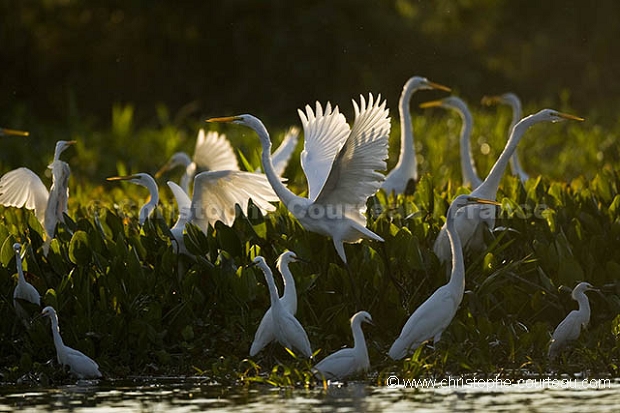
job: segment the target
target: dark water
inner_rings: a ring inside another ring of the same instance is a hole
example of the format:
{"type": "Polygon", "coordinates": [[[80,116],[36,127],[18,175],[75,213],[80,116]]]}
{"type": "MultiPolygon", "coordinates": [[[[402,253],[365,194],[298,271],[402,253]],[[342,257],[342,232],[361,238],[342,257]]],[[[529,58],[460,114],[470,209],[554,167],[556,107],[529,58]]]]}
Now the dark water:
{"type": "Polygon", "coordinates": [[[432,387],[403,383],[394,387],[385,386],[379,387],[361,383],[349,383],[345,385],[333,385],[326,389],[277,389],[260,386],[225,386],[208,384],[196,379],[164,379],[158,378],[127,381],[80,381],[73,385],[54,387],[40,387],[0,386],[0,412],[11,411],[41,411],[45,410],[103,412],[189,412],[209,410],[230,411],[237,410],[274,413],[278,411],[296,412],[337,411],[341,412],[422,410],[427,411],[504,411],[508,410],[546,412],[615,412],[620,411],[620,380],[583,381],[579,380],[532,381],[523,383],[437,383],[432,387]]]}

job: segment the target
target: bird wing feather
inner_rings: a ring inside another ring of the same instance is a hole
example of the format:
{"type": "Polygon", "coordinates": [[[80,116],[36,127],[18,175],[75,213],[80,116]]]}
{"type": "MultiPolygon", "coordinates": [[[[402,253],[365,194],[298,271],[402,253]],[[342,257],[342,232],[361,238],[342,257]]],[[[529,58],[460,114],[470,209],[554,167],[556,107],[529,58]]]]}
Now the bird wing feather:
{"type": "Polygon", "coordinates": [[[324,112],[321,104],[316,102],[316,114],[310,106],[306,105],[306,113],[298,110],[304,132],[304,148],[301,154],[301,164],[307,179],[309,199],[315,201],[326,181],[335,158],[350,133],[350,128],[337,106],[332,110],[331,104],[327,103],[324,112]]]}
{"type": "Polygon", "coordinates": [[[299,136],[299,128],[295,127],[290,127],[280,145],[272,155],[272,161],[275,171],[278,176],[282,175],[297,145],[299,136]]]}
{"type": "Polygon", "coordinates": [[[264,212],[276,210],[270,202],[275,202],[279,199],[274,192],[265,175],[243,171],[221,170],[203,172],[195,176],[193,198],[191,202],[191,221],[197,225],[206,232],[209,224],[214,225],[216,221],[220,220],[226,225],[231,226],[235,218],[235,205],[239,205],[246,213],[250,197],[256,206],[264,212]]]}
{"type": "Polygon", "coordinates": [[[201,129],[198,135],[193,159],[199,171],[235,170],[239,170],[238,161],[233,149],[225,135],[214,131],[210,131],[205,134],[205,130],[201,129]]]}
{"type": "Polygon", "coordinates": [[[358,366],[358,363],[355,354],[354,349],[350,348],[344,348],[330,355],[316,364],[315,369],[319,371],[326,379],[343,378],[355,372],[358,366]]]}
{"type": "Polygon", "coordinates": [[[250,349],[250,356],[254,356],[270,343],[275,340],[275,335],[273,331],[273,321],[271,313],[271,307],[265,313],[255,334],[255,336],[250,349]]]}
{"type": "Polygon", "coordinates": [[[48,190],[37,175],[27,168],[22,167],[8,172],[0,178],[0,204],[20,208],[34,209],[35,214],[40,222],[44,222],[49,194],[48,190]]]}

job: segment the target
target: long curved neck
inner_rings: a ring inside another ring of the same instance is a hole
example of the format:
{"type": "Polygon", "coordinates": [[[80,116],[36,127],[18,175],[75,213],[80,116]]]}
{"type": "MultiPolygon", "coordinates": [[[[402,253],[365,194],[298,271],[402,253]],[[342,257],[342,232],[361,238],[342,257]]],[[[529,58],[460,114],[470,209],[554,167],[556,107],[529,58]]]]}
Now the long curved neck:
{"type": "Polygon", "coordinates": [[[21,260],[20,253],[16,251],[16,264],[18,275],[18,284],[25,284],[26,282],[25,276],[23,270],[22,262],[21,260]]]}
{"type": "Polygon", "coordinates": [[[470,185],[473,187],[480,185],[481,181],[477,174],[472,153],[470,141],[471,133],[473,124],[473,120],[470,112],[459,108],[455,110],[458,112],[462,120],[462,124],[460,138],[460,152],[462,172],[463,180],[465,185],[470,185]]]}
{"type": "Polygon", "coordinates": [[[284,291],[281,300],[285,306],[290,305],[293,307],[291,313],[295,314],[296,310],[296,297],[297,295],[295,282],[287,262],[278,261],[277,267],[283,277],[284,283],[284,291]]]}
{"type": "Polygon", "coordinates": [[[141,181],[139,184],[145,187],[149,190],[150,198],[148,202],[141,208],[140,213],[139,221],[142,226],[146,219],[152,212],[157,206],[159,202],[159,194],[157,185],[154,180],[147,180],[145,181],[141,181]]]}
{"type": "Polygon", "coordinates": [[[539,121],[533,114],[519,121],[514,127],[504,149],[484,181],[472,192],[472,196],[488,199],[495,199],[500,182],[509,161],[523,135],[528,128],[539,121]]]}
{"type": "Polygon", "coordinates": [[[417,176],[417,165],[414,142],[413,129],[410,107],[410,100],[412,95],[417,89],[405,86],[401,94],[399,102],[400,130],[400,136],[401,140],[400,145],[400,157],[395,168],[397,167],[409,169],[413,175],[417,176]]]}
{"type": "Polygon", "coordinates": [[[197,166],[195,162],[189,162],[185,168],[185,170],[180,180],[180,185],[183,189],[189,196],[190,193],[190,185],[192,181],[196,174],[197,166]]]}
{"type": "Polygon", "coordinates": [[[250,125],[258,135],[260,140],[262,149],[261,162],[263,170],[266,175],[268,180],[274,191],[283,203],[287,206],[299,197],[293,193],[281,182],[280,178],[275,171],[271,157],[271,148],[272,146],[269,134],[267,130],[260,120],[256,119],[257,120],[250,125]]]}
{"type": "Polygon", "coordinates": [[[51,318],[51,325],[54,343],[58,354],[60,349],[64,347],[64,343],[60,334],[60,332],[57,315],[53,314],[51,318]]]}
{"type": "Polygon", "coordinates": [[[354,348],[358,351],[367,351],[365,339],[361,325],[362,323],[360,319],[357,318],[353,320],[351,327],[354,343],[354,348]]]}
{"type": "Polygon", "coordinates": [[[579,313],[583,315],[586,319],[585,318],[585,323],[589,323],[590,313],[590,307],[588,298],[585,293],[586,292],[580,292],[582,293],[576,295],[575,299],[578,303],[579,307],[579,313]]]}
{"type": "Polygon", "coordinates": [[[270,296],[270,300],[272,309],[280,308],[281,304],[279,300],[278,292],[275,284],[271,270],[265,263],[260,263],[259,266],[263,272],[267,283],[270,296]]]}
{"type": "Polygon", "coordinates": [[[462,247],[460,238],[455,227],[454,220],[452,217],[448,217],[447,226],[447,233],[450,243],[452,258],[452,266],[450,279],[447,285],[449,289],[459,297],[459,303],[462,298],[465,286],[465,274],[464,261],[462,247]]]}

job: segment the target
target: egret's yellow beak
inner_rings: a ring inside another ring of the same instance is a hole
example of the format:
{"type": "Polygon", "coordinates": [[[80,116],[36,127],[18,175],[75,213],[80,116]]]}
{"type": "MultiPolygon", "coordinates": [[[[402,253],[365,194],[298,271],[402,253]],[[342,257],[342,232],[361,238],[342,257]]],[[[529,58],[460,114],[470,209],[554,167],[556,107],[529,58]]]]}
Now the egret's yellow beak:
{"type": "Polygon", "coordinates": [[[448,87],[437,83],[428,81],[427,85],[430,87],[432,87],[434,89],[443,90],[441,91],[451,92],[451,88],[448,87]]]}
{"type": "Polygon", "coordinates": [[[22,137],[29,136],[29,132],[28,131],[14,130],[15,129],[0,128],[0,136],[3,135],[22,136],[22,137]]]}
{"type": "Polygon", "coordinates": [[[237,120],[241,120],[241,118],[237,116],[230,116],[226,117],[218,117],[207,119],[206,122],[211,123],[217,123],[215,122],[223,123],[227,123],[232,122],[237,120]]]}
{"type": "Polygon", "coordinates": [[[492,200],[475,197],[470,197],[468,201],[473,202],[471,203],[486,204],[500,206],[501,204],[502,203],[492,200]]]}
{"type": "Polygon", "coordinates": [[[441,107],[443,105],[443,101],[441,100],[436,100],[432,101],[421,103],[419,107],[422,108],[441,107]]]}
{"type": "Polygon", "coordinates": [[[585,119],[577,116],[560,112],[559,112],[556,114],[560,117],[564,119],[570,120],[581,121],[585,121],[585,119]]]}
{"type": "Polygon", "coordinates": [[[115,181],[128,180],[135,179],[139,177],[138,175],[130,175],[128,176],[115,176],[106,178],[107,181],[115,181]]]}

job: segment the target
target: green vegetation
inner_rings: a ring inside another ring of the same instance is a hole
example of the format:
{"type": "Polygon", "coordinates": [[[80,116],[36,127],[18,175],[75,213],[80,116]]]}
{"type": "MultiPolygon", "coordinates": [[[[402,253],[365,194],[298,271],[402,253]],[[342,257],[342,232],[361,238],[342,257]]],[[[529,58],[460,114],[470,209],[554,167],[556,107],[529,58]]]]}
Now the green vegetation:
{"type": "MultiPolygon", "coordinates": [[[[232,229],[219,223],[206,234],[190,225],[185,243],[196,259],[175,256],[168,232],[176,217],[170,194],[161,180],[162,201],[157,216],[139,228],[136,215],[147,191],[133,185],[105,182],[104,177],[129,172],[154,172],[178,148],[192,152],[198,122],[183,128],[162,108],[157,112],[157,126],[136,126],[132,106],[114,106],[110,130],[96,130],[75,120],[68,129],[34,126],[31,138],[2,138],[3,154],[15,154],[1,171],[24,165],[42,174],[56,139],[75,139],[79,142],[62,156],[71,166],[69,213],[46,257],[41,250],[43,229],[30,211],[3,207],[0,234],[0,381],[59,381],[66,377],[50,360],[55,357],[49,324],[39,318],[27,330],[16,318],[11,299],[16,280],[13,242],[26,243],[24,267],[46,304],[56,307],[65,343],[93,357],[108,377],[200,375],[219,383],[262,383],[297,386],[310,382],[310,362],[294,358],[278,345],[270,346],[250,361],[246,358],[256,329],[270,299],[260,270],[244,267],[259,253],[272,265],[279,254],[289,248],[310,262],[292,264],[299,292],[298,318],[305,327],[318,359],[351,342],[349,318],[358,308],[370,311],[376,325],[365,327],[372,369],[363,379],[380,385],[392,373],[405,377],[479,374],[518,377],[525,374],[574,373],[585,371],[590,376],[619,376],[620,298],[618,241],[620,234],[620,153],[615,141],[620,128],[608,129],[591,120],[581,124],[539,125],[527,133],[520,146],[525,168],[534,177],[523,187],[517,179],[506,175],[497,198],[504,204],[497,226],[508,228],[488,235],[488,250],[466,256],[466,294],[457,315],[434,350],[425,345],[405,361],[393,362],[385,354],[411,312],[447,279],[431,249],[451,199],[461,192],[457,148],[459,122],[442,111],[415,114],[414,125],[423,174],[414,194],[395,199],[382,193],[369,200],[369,227],[386,240],[346,246],[353,286],[329,239],[303,230],[283,207],[265,217],[255,210],[245,216],[241,211],[232,229]],[[571,287],[585,279],[604,291],[589,294],[593,314],[589,330],[556,366],[548,363],[545,350],[553,328],[576,304],[559,286],[571,287]]],[[[472,141],[479,172],[485,176],[504,144],[509,116],[506,110],[473,110],[476,127],[472,141]],[[490,149],[484,156],[479,149],[486,144],[490,149]]],[[[225,132],[253,168],[258,166],[258,139],[246,128],[227,126],[225,132]]],[[[306,186],[296,158],[285,173],[293,190],[299,194],[306,186]]],[[[398,126],[393,124],[390,166],[396,162],[398,126]]]]}

